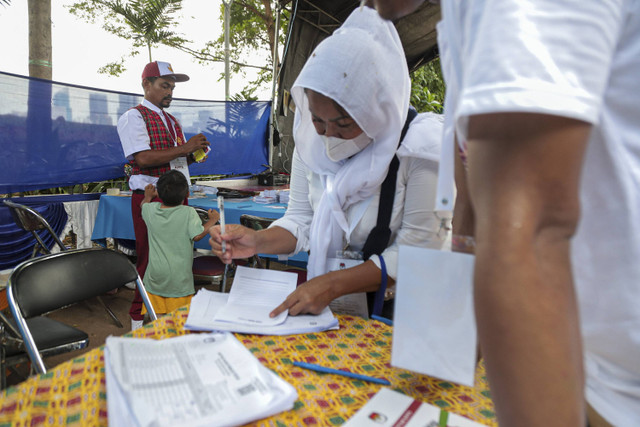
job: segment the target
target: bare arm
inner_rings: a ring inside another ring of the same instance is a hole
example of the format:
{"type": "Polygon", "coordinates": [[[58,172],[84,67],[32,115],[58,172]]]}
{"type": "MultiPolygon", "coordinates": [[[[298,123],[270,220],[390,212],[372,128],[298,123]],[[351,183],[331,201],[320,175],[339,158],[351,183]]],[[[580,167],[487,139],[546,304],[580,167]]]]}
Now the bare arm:
{"type": "Polygon", "coordinates": [[[590,126],[586,123],[566,118],[532,114],[511,113],[472,116],[469,123],[469,191],[476,217],[475,306],[481,349],[484,355],[500,426],[585,425],[583,387],[582,351],[578,315],[571,271],[569,247],[579,216],[578,190],[581,167],[590,126]]]}
{"type": "MultiPolygon", "coordinates": [[[[277,307],[269,314],[274,317],[289,308],[289,314],[294,315],[306,313],[319,314],[330,302],[339,297],[348,294],[360,292],[373,292],[379,289],[381,281],[381,270],[370,260],[353,267],[336,271],[332,271],[312,279],[299,286],[277,307]]],[[[388,286],[393,286],[396,282],[390,276],[388,286]]]]}
{"type": "Polygon", "coordinates": [[[142,201],[141,200],[140,206],[141,206],[152,201],[154,198],[158,197],[158,194],[156,189],[154,185],[152,184],[148,184],[145,186],[144,197],[142,201]]]}
{"type": "Polygon", "coordinates": [[[204,229],[202,233],[194,237],[194,241],[198,241],[200,240],[209,234],[209,230],[219,221],[220,215],[218,211],[209,208],[208,213],[208,220],[203,226],[204,229]]]}
{"type": "Polygon", "coordinates": [[[177,146],[161,150],[147,150],[138,152],[133,155],[136,162],[139,166],[144,168],[157,166],[169,163],[170,161],[180,157],[186,156],[200,149],[210,145],[203,134],[197,134],[190,138],[187,143],[177,146]]]}
{"type": "Polygon", "coordinates": [[[474,214],[469,197],[468,190],[467,174],[463,163],[461,157],[460,151],[456,142],[455,155],[455,172],[456,194],[456,198],[453,215],[452,225],[454,235],[467,236],[474,237],[474,214]]]}

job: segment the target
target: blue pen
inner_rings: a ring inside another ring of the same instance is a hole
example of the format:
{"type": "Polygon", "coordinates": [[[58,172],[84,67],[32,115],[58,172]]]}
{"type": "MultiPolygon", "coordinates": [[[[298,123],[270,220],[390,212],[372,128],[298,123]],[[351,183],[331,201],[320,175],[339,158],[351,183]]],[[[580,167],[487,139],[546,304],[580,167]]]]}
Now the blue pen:
{"type": "Polygon", "coordinates": [[[390,326],[393,326],[393,321],[384,317],[382,317],[374,314],[370,316],[372,319],[377,320],[381,322],[390,326]]]}
{"type": "Polygon", "coordinates": [[[294,361],[293,364],[295,366],[314,371],[323,373],[334,374],[348,377],[360,380],[365,381],[376,383],[384,385],[390,385],[390,382],[387,380],[368,376],[335,369],[333,369],[314,364],[303,362],[294,361]]]}

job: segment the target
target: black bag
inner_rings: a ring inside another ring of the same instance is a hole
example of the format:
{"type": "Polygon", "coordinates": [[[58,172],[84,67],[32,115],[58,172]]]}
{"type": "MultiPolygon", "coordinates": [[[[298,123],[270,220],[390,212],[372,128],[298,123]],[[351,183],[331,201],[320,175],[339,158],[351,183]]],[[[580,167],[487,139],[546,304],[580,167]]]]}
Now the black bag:
{"type": "MultiPolygon", "coordinates": [[[[363,248],[363,259],[368,260],[373,254],[380,255],[386,249],[389,243],[391,232],[389,227],[395,196],[395,191],[399,161],[395,154],[389,166],[388,174],[382,184],[381,189],[377,221],[376,225],[369,234],[363,248]]],[[[384,298],[384,290],[382,289],[377,292],[367,292],[367,299],[370,314],[376,314],[391,319],[393,318],[393,300],[385,301],[382,309],[382,313],[373,313],[377,294],[379,298],[384,298]]],[[[400,147],[411,122],[417,115],[417,111],[412,107],[410,107],[408,113],[400,138],[398,145],[400,147]]]]}

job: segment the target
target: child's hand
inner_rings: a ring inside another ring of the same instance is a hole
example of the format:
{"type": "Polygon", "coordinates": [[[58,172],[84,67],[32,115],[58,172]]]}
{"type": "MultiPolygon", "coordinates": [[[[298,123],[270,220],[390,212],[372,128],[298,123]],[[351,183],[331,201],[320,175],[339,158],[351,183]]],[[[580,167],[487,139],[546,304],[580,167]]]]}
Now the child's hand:
{"type": "Polygon", "coordinates": [[[211,222],[212,220],[214,224],[219,221],[220,215],[217,211],[213,209],[209,209],[208,212],[208,217],[211,222]]]}
{"type": "Polygon", "coordinates": [[[148,184],[145,188],[145,198],[151,200],[156,197],[157,197],[157,191],[154,185],[152,184],[148,184]]]}

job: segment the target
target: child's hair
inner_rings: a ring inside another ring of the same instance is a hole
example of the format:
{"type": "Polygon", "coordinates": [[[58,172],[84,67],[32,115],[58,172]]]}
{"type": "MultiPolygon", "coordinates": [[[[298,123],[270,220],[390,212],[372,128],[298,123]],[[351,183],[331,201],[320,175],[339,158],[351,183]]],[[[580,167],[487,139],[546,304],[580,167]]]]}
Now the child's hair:
{"type": "Polygon", "coordinates": [[[171,170],[160,177],[156,185],[158,194],[164,205],[171,206],[176,206],[181,205],[188,194],[189,190],[189,185],[184,175],[180,172],[176,170],[171,170]]]}

